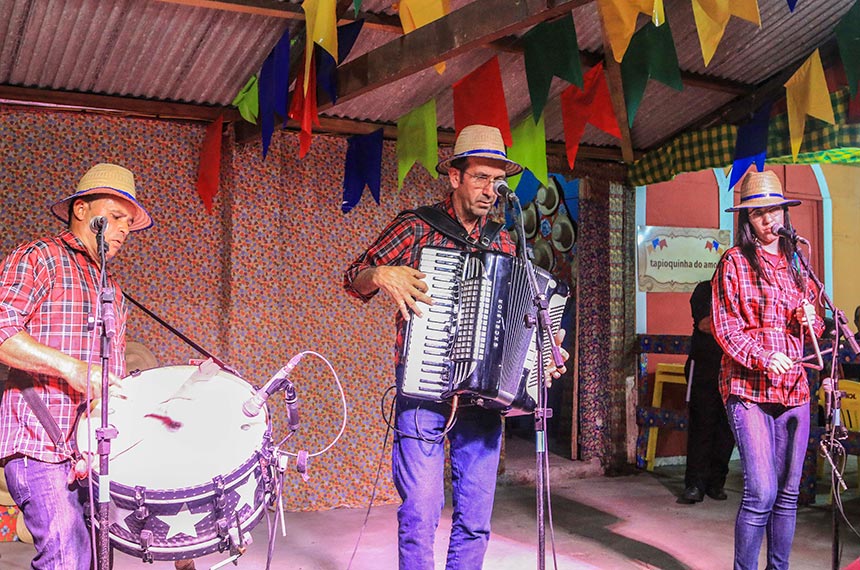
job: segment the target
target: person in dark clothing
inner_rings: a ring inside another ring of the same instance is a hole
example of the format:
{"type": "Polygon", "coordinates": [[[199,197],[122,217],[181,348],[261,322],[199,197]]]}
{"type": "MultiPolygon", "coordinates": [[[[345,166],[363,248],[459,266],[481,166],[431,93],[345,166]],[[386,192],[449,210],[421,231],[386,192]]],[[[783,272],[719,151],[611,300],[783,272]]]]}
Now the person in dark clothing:
{"type": "Polygon", "coordinates": [[[705,494],[716,500],[724,500],[728,497],[723,489],[728,471],[728,465],[734,446],[734,440],[718,385],[720,363],[723,353],[712,335],[711,326],[711,309],[712,289],[709,280],[698,284],[691,295],[690,302],[693,320],[693,328],[690,353],[685,365],[685,374],[691,385],[689,391],[689,424],[685,481],[685,490],[677,502],[687,504],[702,502],[705,494]]]}

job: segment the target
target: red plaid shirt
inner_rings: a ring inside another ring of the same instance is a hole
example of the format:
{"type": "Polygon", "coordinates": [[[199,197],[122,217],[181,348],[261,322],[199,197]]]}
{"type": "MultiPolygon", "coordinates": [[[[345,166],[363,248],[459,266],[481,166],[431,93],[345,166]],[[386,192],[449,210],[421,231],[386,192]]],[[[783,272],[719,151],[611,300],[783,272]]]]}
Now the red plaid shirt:
{"type": "MultiPolygon", "coordinates": [[[[350,265],[344,276],[344,287],[349,294],[367,303],[378,291],[365,296],[354,289],[352,284],[357,275],[366,268],[384,265],[408,265],[417,269],[421,249],[428,246],[442,247],[461,250],[467,249],[436,230],[412,213],[403,212],[396,217],[380,234],[371,246],[350,265]]],[[[406,322],[398,310],[396,316],[396,325],[397,335],[395,348],[397,364],[399,364],[405,340],[406,322]]],[[[502,231],[490,248],[511,255],[516,254],[516,247],[507,232],[502,231]]],[[[453,218],[457,219],[453,206],[451,195],[433,206],[445,211],[453,218]]],[[[477,239],[487,222],[487,218],[482,218],[469,236],[477,239]]],[[[476,247],[469,251],[477,251],[476,247]]]]}
{"type": "MultiPolygon", "coordinates": [[[[719,264],[713,279],[712,321],[714,336],[725,352],[721,362],[720,389],[724,401],[733,394],[743,399],[761,403],[769,402],[792,406],[809,402],[810,391],[805,371],[801,364],[796,364],[785,374],[774,376],[766,372],[768,362],[775,352],[782,352],[794,361],[804,354],[800,325],[793,312],[801,305],[804,294],[795,284],[784,256],[774,256],[759,248],[758,253],[762,269],[768,280],[758,279],[754,271],[737,246],[726,251],[719,264]]],[[[815,287],[810,281],[806,294],[809,301],[814,303],[815,287]]],[[[823,331],[823,320],[816,317],[814,331],[817,336],[823,331]]]]}
{"type": "MultiPolygon", "coordinates": [[[[97,314],[99,290],[99,265],[91,258],[80,241],[68,230],[55,237],[39,240],[20,246],[6,258],[0,270],[0,344],[21,331],[26,331],[38,342],[78,359],[99,364],[99,331],[88,331],[88,318],[97,314]]],[[[45,462],[59,462],[67,458],[59,453],[39,420],[23,398],[21,389],[32,383],[64,434],[70,435],[78,407],[86,396],[71,388],[64,379],[11,369],[0,407],[0,458],[19,453],[45,462]]],[[[108,285],[116,291],[117,334],[111,343],[110,371],[121,377],[125,375],[125,329],[127,310],[123,296],[117,284],[110,277],[108,285]]]]}

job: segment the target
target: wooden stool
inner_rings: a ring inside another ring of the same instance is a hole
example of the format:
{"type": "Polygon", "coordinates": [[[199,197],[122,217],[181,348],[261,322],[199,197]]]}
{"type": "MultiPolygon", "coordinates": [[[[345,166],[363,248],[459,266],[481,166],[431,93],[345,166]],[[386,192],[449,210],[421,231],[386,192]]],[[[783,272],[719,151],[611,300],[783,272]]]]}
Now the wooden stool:
{"type": "MultiPolygon", "coordinates": [[[[684,364],[670,363],[659,363],[656,368],[652,401],[652,407],[656,408],[660,408],[662,403],[663,387],[665,383],[680,384],[686,384],[686,380],[684,372],[684,364]]],[[[652,427],[648,429],[646,456],[646,469],[653,472],[659,428],[652,427]]]]}

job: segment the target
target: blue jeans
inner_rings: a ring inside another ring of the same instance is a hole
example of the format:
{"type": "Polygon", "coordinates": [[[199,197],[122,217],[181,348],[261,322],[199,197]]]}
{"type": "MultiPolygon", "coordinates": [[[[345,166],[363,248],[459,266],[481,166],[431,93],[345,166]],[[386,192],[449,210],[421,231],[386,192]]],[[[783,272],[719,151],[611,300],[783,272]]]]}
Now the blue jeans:
{"type": "Polygon", "coordinates": [[[732,395],[726,404],[728,417],[737,443],[744,475],[744,491],[735,526],[735,570],[757,569],[762,540],[767,533],[767,570],[787,570],[795,528],[799,486],[809,433],[810,412],[808,403],[793,407],[769,403],[760,404],[743,401],[732,395]]]}
{"type": "MultiPolygon", "coordinates": [[[[430,440],[442,433],[450,412],[450,406],[398,396],[395,424],[400,433],[395,433],[392,457],[394,481],[402,500],[398,513],[399,570],[432,570],[434,566],[434,538],[444,503],[444,444],[442,440],[427,442],[414,437],[419,434],[430,440]]],[[[453,494],[453,514],[446,569],[479,570],[482,566],[490,535],[490,525],[501,444],[501,418],[499,414],[473,405],[458,409],[456,422],[447,435],[450,445],[453,494]]]]}
{"type": "Polygon", "coordinates": [[[84,507],[85,495],[75,482],[72,488],[66,482],[70,467],[70,462],[55,464],[37,461],[31,458],[14,458],[5,465],[5,474],[11,496],[22,510],[25,524],[32,535],[37,553],[31,564],[34,570],[90,570],[91,550],[89,533],[84,520],[84,507]]]}

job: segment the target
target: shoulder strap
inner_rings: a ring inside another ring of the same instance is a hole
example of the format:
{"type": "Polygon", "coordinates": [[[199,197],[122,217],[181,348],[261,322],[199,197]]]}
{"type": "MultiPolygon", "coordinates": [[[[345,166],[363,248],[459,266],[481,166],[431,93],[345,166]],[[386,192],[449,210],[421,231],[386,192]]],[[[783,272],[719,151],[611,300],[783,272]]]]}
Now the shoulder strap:
{"type": "Polygon", "coordinates": [[[463,227],[450,216],[447,212],[431,206],[422,206],[412,210],[407,210],[403,213],[412,213],[441,233],[465,246],[488,250],[501,231],[503,224],[490,220],[484,227],[478,240],[470,237],[463,227]]]}
{"type": "Polygon", "coordinates": [[[65,443],[65,439],[56,421],[47,408],[44,402],[31,383],[31,385],[22,389],[21,391],[23,398],[31,408],[55,445],[60,453],[67,453],[67,449],[65,443]]]}

